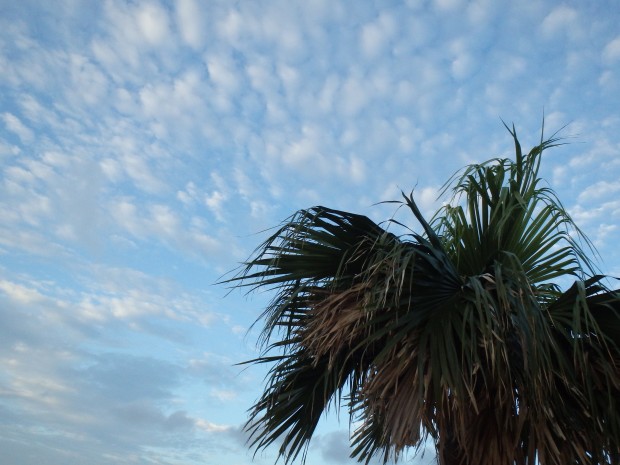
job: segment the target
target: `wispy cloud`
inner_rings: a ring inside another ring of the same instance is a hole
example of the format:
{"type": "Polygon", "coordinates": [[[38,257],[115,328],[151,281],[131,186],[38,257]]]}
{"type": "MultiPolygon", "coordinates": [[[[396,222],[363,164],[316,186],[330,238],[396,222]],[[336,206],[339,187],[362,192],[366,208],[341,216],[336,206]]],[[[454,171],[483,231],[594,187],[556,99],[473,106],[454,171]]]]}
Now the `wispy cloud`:
{"type": "MultiPolygon", "coordinates": [[[[198,369],[199,363],[190,355],[200,347],[191,348],[200,333],[208,339],[209,327],[217,323],[218,315],[207,316],[197,299],[188,296],[164,297],[166,282],[147,292],[142,288],[151,278],[120,270],[106,270],[97,289],[77,294],[69,288],[59,289],[50,282],[21,283],[7,279],[0,281],[2,335],[0,347],[0,358],[5,369],[0,389],[0,396],[19,410],[23,441],[68,443],[65,450],[84,460],[110,454],[132,454],[146,458],[148,445],[193,449],[193,444],[202,434],[211,435],[230,430],[234,425],[204,428],[218,423],[179,398],[179,387],[192,384],[211,386],[213,397],[217,402],[229,402],[237,396],[244,383],[235,373],[229,361],[218,360],[198,369]],[[178,332],[174,325],[186,328],[193,325],[195,336],[178,332]],[[134,340],[143,339],[142,352],[134,340]],[[166,346],[176,348],[177,353],[167,351],[166,346]],[[135,449],[136,440],[141,444],[141,451],[135,449]],[[49,433],[37,425],[48,425],[49,433]],[[221,375],[226,371],[231,372],[227,378],[221,375]],[[39,333],[41,328],[48,328],[44,334],[39,333]],[[161,331],[154,323],[159,320],[161,331]]],[[[0,411],[0,424],[8,421],[10,411],[0,411]]],[[[62,460],[53,453],[51,460],[62,460]]]]}
{"type": "Polygon", "coordinates": [[[620,35],[606,44],[603,50],[602,55],[604,61],[608,64],[612,64],[620,60],[620,35]]]}

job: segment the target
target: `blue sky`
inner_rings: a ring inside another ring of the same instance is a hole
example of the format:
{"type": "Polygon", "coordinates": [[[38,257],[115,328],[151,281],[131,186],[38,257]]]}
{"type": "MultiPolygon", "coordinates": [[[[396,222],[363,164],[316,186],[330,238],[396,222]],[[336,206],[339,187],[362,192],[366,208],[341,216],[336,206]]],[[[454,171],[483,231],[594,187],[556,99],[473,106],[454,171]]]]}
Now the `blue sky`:
{"type": "MultiPolygon", "coordinates": [[[[0,0],[0,423],[0,447],[5,465],[252,464],[241,430],[248,409],[261,392],[264,370],[234,366],[257,355],[254,332],[246,333],[270,295],[229,294],[214,282],[251,253],[271,228],[298,209],[320,204],[365,214],[380,222],[393,214],[392,207],[372,205],[415,187],[415,197],[427,215],[435,210],[441,184],[464,164],[512,154],[511,140],[500,119],[514,123],[526,148],[538,142],[543,111],[549,133],[568,125],[561,133],[570,143],[547,153],[542,173],[600,252],[603,271],[620,276],[620,200],[620,9],[615,1],[517,2],[485,0],[383,1],[156,1],[0,0]]],[[[322,424],[308,454],[308,465],[348,464],[348,421],[333,414],[322,424]]],[[[269,449],[253,458],[256,464],[272,464],[275,452],[269,449]]],[[[433,463],[431,450],[414,464],[433,463]]]]}

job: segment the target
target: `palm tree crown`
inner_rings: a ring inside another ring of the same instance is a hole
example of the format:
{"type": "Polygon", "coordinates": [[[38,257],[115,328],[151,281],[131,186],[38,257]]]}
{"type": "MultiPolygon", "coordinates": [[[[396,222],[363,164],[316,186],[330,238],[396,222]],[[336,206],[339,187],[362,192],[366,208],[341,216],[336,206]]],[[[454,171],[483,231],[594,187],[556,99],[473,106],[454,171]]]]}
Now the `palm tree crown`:
{"type": "Polygon", "coordinates": [[[419,447],[428,436],[434,439],[440,464],[550,465],[620,464],[620,293],[607,287],[605,277],[597,274],[582,245],[591,248],[551,189],[540,184],[539,169],[543,151],[559,144],[557,137],[543,140],[527,154],[523,154],[514,128],[508,128],[515,143],[515,159],[495,159],[465,168],[445,185],[453,198],[427,223],[410,194],[401,203],[409,208],[423,230],[398,236],[364,216],[319,206],[295,213],[260,246],[231,282],[236,286],[265,287],[275,289],[275,296],[260,318],[265,321],[260,341],[265,352],[250,362],[271,364],[264,393],[252,408],[247,425],[253,447],[260,449],[282,438],[280,453],[288,462],[303,456],[323,412],[344,400],[353,423],[352,456],[367,462],[377,454],[387,461],[409,447],[419,447]],[[564,291],[555,283],[568,277],[574,284],[564,291]]]}

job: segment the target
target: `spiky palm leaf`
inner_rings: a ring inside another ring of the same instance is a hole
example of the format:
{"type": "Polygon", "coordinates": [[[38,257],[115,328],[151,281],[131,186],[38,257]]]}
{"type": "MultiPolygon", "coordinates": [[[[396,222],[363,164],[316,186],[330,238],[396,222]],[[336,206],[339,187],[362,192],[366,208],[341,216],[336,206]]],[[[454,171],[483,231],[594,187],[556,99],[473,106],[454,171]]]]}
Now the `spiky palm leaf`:
{"type": "Polygon", "coordinates": [[[347,402],[352,422],[358,425],[352,436],[353,455],[363,462],[380,453],[385,461],[410,446],[417,447],[429,435],[435,440],[440,464],[562,464],[618,464],[620,445],[620,305],[620,293],[605,287],[603,276],[597,275],[574,233],[579,232],[551,189],[542,186],[538,174],[542,152],[558,143],[556,138],[545,140],[524,155],[513,127],[509,130],[515,142],[516,160],[497,159],[467,168],[446,186],[453,186],[454,201],[442,208],[428,224],[410,195],[403,200],[422,227],[423,233],[397,236],[363,216],[318,206],[295,214],[260,247],[238,276],[228,281],[240,286],[271,287],[276,296],[260,318],[266,320],[261,340],[265,353],[251,362],[272,364],[264,394],[252,408],[247,427],[254,448],[261,449],[283,437],[280,453],[288,462],[304,454],[322,413],[334,403],[347,402]],[[574,285],[561,293],[557,279],[572,276],[574,285]]]}

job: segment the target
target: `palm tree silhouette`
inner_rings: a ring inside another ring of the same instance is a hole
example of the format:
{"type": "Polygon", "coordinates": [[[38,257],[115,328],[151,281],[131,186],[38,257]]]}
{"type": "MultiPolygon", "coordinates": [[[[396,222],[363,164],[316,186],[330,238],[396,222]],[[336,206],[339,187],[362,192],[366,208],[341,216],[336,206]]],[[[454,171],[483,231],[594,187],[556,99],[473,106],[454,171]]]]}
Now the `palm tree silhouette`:
{"type": "Polygon", "coordinates": [[[551,189],[543,186],[538,172],[544,150],[562,144],[555,134],[524,155],[514,128],[506,126],[515,143],[515,159],[496,159],[466,167],[449,180],[443,191],[453,196],[427,223],[410,193],[402,199],[423,230],[397,236],[386,228],[361,215],[319,206],[297,212],[263,243],[235,277],[225,281],[239,287],[274,289],[275,297],[258,320],[264,321],[261,357],[245,363],[266,363],[271,365],[264,393],[251,409],[246,428],[257,451],[281,439],[280,455],[288,462],[303,457],[323,411],[344,401],[353,424],[352,455],[362,462],[379,455],[385,462],[400,455],[405,448],[418,447],[429,437],[435,442],[439,464],[549,465],[582,464],[620,464],[620,293],[607,287],[608,279],[597,272],[587,253],[594,251],[551,189]],[[557,281],[574,281],[563,291],[557,281]]]}

